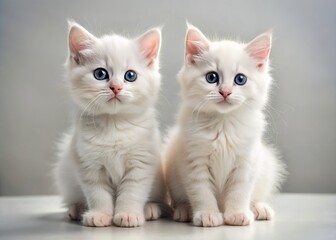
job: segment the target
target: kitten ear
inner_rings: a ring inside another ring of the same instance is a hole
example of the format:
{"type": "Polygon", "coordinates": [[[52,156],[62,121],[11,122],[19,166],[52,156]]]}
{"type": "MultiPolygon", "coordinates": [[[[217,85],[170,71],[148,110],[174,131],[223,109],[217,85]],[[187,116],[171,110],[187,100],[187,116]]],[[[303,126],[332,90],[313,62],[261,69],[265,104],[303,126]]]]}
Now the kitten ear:
{"type": "Polygon", "coordinates": [[[155,28],[148,31],[139,37],[136,41],[139,47],[141,52],[145,58],[146,59],[148,60],[148,66],[149,66],[153,65],[156,61],[158,57],[161,45],[161,29],[157,28],[155,28]]]}
{"type": "Polygon", "coordinates": [[[186,35],[185,46],[186,50],[185,51],[185,58],[188,63],[193,64],[195,63],[195,57],[199,56],[201,53],[208,50],[210,45],[210,42],[200,30],[188,23],[187,22],[187,27],[188,27],[186,35]]]}
{"type": "Polygon", "coordinates": [[[88,48],[93,44],[96,39],[95,37],[84,28],[80,25],[72,21],[68,21],[69,29],[69,33],[68,40],[69,48],[71,55],[76,61],[77,62],[81,51],[88,48]]]}
{"type": "Polygon", "coordinates": [[[272,35],[273,34],[269,31],[258,36],[246,45],[245,49],[248,54],[255,60],[257,61],[257,68],[261,70],[264,68],[265,64],[267,64],[271,48],[272,35]]]}

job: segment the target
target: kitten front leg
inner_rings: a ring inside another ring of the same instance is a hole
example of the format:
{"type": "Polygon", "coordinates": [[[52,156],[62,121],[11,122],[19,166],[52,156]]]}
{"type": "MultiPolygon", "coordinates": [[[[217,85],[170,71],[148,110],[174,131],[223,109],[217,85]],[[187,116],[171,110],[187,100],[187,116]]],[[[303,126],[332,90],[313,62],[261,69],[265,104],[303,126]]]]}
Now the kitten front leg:
{"type": "Polygon", "coordinates": [[[186,203],[180,203],[175,206],[174,211],[173,217],[174,221],[183,222],[189,222],[191,221],[192,211],[190,205],[186,203]]]}
{"type": "Polygon", "coordinates": [[[255,202],[257,203],[253,203],[251,207],[254,214],[256,220],[270,220],[272,219],[274,215],[274,211],[267,203],[263,202],[255,202]]]}
{"type": "Polygon", "coordinates": [[[144,208],[145,220],[148,221],[157,220],[161,215],[162,214],[161,209],[159,204],[155,202],[147,202],[144,208]]]}
{"type": "Polygon", "coordinates": [[[244,167],[238,167],[232,174],[229,179],[227,188],[226,193],[224,205],[225,212],[224,213],[224,220],[225,224],[229,225],[233,225],[242,226],[248,225],[253,222],[254,216],[251,210],[250,211],[251,194],[254,182],[251,175],[248,173],[252,171],[244,167]]]}
{"type": "Polygon", "coordinates": [[[118,188],[118,192],[116,200],[115,213],[113,221],[116,226],[125,227],[137,227],[143,225],[145,221],[144,211],[145,205],[148,199],[154,177],[154,173],[147,169],[148,167],[152,167],[148,163],[142,164],[140,160],[139,162],[129,165],[133,165],[133,167],[126,170],[126,173],[121,183],[118,188]]]}
{"type": "Polygon", "coordinates": [[[192,221],[195,226],[209,227],[213,227],[218,226],[223,224],[223,215],[219,210],[217,200],[214,194],[214,190],[211,181],[211,175],[208,168],[203,160],[204,159],[198,159],[193,162],[199,161],[199,164],[192,167],[190,167],[188,177],[187,176],[188,181],[186,183],[187,194],[192,208],[193,213],[193,217],[192,221]]]}
{"type": "Polygon", "coordinates": [[[86,197],[87,202],[89,210],[83,214],[83,224],[87,226],[98,227],[103,227],[112,225],[113,207],[113,198],[111,192],[107,191],[108,187],[101,179],[101,174],[99,176],[99,172],[90,174],[91,179],[84,179],[82,182],[82,188],[86,197]]]}

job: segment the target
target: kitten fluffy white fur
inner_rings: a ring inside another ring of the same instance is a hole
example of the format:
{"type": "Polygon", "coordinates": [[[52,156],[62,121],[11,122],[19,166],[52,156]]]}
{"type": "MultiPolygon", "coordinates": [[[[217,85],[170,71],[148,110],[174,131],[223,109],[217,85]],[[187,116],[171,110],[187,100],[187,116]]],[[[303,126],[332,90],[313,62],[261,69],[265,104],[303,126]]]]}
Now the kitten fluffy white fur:
{"type": "Polygon", "coordinates": [[[69,56],[65,64],[67,72],[66,83],[77,108],[77,112],[73,127],[63,138],[59,150],[59,159],[55,171],[57,186],[63,197],[64,204],[68,207],[70,219],[82,219],[84,225],[91,226],[109,226],[113,223],[118,226],[127,227],[141,226],[145,220],[157,219],[162,214],[158,204],[164,199],[164,195],[160,151],[160,136],[153,106],[159,91],[161,78],[158,63],[158,57],[161,41],[161,33],[159,29],[152,29],[136,39],[132,40],[116,35],[106,35],[99,38],[94,36],[78,24],[70,22],[69,41],[69,56]]]}
{"type": "Polygon", "coordinates": [[[247,44],[243,44],[231,41],[210,41],[196,28],[189,25],[186,37],[186,49],[185,62],[178,75],[182,91],[183,102],[178,117],[176,125],[173,129],[169,138],[164,156],[165,162],[167,184],[174,209],[174,220],[179,221],[192,221],[194,225],[207,227],[220,225],[224,223],[231,225],[249,225],[254,219],[261,220],[270,220],[273,216],[273,210],[266,202],[270,194],[280,186],[285,172],[284,168],[277,155],[276,151],[270,146],[264,143],[263,136],[266,126],[263,110],[267,102],[268,94],[272,79],[269,73],[269,65],[268,60],[271,47],[271,33],[264,33],[247,44]]]}

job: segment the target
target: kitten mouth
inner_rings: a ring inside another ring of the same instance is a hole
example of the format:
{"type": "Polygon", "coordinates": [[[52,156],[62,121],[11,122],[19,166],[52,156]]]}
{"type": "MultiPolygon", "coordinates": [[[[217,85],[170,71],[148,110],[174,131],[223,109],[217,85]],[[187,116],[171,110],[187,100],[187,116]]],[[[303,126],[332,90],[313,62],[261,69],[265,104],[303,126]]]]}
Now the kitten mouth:
{"type": "Polygon", "coordinates": [[[226,99],[222,99],[221,101],[217,102],[217,104],[222,105],[229,104],[227,105],[231,105],[234,104],[226,99]]]}
{"type": "Polygon", "coordinates": [[[114,97],[109,98],[107,102],[121,102],[121,100],[116,96],[112,96],[114,97]]]}

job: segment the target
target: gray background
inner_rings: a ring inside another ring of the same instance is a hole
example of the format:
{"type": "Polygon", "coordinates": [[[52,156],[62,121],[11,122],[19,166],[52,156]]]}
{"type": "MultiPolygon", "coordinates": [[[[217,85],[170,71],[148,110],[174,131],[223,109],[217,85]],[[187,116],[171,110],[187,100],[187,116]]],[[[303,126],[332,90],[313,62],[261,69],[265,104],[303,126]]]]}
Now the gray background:
{"type": "Polygon", "coordinates": [[[151,27],[163,25],[163,44],[161,57],[163,80],[162,92],[158,106],[163,131],[173,123],[179,101],[179,88],[175,77],[183,61],[183,46],[186,18],[210,37],[237,39],[248,41],[258,34],[271,28],[274,28],[274,42],[271,57],[274,69],[273,74],[276,82],[272,95],[272,104],[268,112],[269,120],[271,124],[267,138],[272,140],[282,152],[290,174],[283,188],[283,192],[301,192],[336,193],[336,78],[336,27],[336,2],[324,0],[242,1],[154,1],[86,1],[6,0],[0,2],[0,179],[0,195],[49,194],[55,192],[51,179],[50,169],[55,159],[55,143],[62,133],[69,125],[71,102],[61,83],[63,76],[63,63],[67,54],[67,18],[73,18],[96,35],[113,32],[129,36],[136,36],[151,27]]]}

